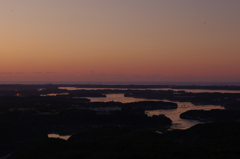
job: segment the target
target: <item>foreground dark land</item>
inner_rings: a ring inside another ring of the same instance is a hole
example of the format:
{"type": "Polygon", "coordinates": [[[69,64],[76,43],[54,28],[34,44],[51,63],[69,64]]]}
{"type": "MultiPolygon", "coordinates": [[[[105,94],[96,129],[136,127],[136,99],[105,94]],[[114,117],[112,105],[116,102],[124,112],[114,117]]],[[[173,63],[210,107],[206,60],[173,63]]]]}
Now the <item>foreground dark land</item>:
{"type": "MultiPolygon", "coordinates": [[[[11,153],[10,158],[37,158],[41,159],[60,158],[224,158],[235,158],[239,157],[240,151],[240,122],[236,122],[240,120],[240,93],[190,93],[183,91],[161,90],[148,90],[145,88],[173,88],[181,86],[138,86],[132,85],[128,86],[76,85],[0,85],[0,157],[11,153]],[[181,118],[215,122],[210,124],[197,125],[187,130],[175,130],[171,132],[167,131],[172,122],[169,118],[163,115],[154,116],[150,117],[145,114],[145,110],[168,109],[177,109],[178,105],[174,102],[150,101],[128,103],[114,102],[91,102],[87,97],[106,97],[106,94],[121,93],[128,97],[189,102],[198,105],[203,105],[208,104],[225,106],[225,110],[217,110],[205,111],[199,110],[189,111],[181,114],[181,118]],[[60,134],[73,134],[68,141],[56,139],[47,138],[47,133],[56,132],[60,134]],[[66,86],[85,88],[106,88],[101,90],[75,90],[57,89],[66,86]],[[54,94],[57,96],[45,96],[50,94],[54,94]],[[132,88],[130,89],[119,89],[121,88],[132,88]]],[[[186,89],[205,89],[228,90],[239,90],[240,87],[234,86],[218,86],[211,87],[189,86],[185,86],[186,89]]]]}
{"type": "Polygon", "coordinates": [[[216,158],[229,159],[235,159],[240,157],[240,122],[229,122],[227,123],[213,123],[197,125],[187,130],[179,131],[175,130],[175,131],[165,133],[161,135],[150,131],[142,131],[133,129],[114,127],[97,128],[95,129],[83,131],[69,138],[67,141],[59,139],[47,138],[43,138],[12,153],[9,159],[51,159],[55,158],[62,159],[67,159],[84,158],[88,159],[93,158],[160,158],[199,159],[203,158],[208,159],[216,158]]]}

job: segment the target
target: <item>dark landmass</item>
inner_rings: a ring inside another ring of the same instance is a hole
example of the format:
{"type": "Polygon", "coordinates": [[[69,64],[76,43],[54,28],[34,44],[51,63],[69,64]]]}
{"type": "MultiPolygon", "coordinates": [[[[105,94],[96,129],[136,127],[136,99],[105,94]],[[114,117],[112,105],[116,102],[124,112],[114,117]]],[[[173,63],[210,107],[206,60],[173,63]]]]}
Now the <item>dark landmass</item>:
{"type": "Polygon", "coordinates": [[[0,96],[33,96],[48,95],[53,94],[65,96],[70,97],[106,97],[106,94],[119,93],[125,94],[126,97],[142,98],[149,99],[166,100],[184,102],[190,102],[196,105],[219,105],[223,106],[230,105],[238,105],[240,102],[240,92],[238,93],[194,93],[182,91],[164,90],[147,90],[149,89],[158,88],[181,89],[196,89],[219,90],[240,90],[240,86],[193,86],[195,85],[187,86],[163,85],[54,85],[51,84],[47,85],[0,85],[0,96]],[[58,89],[61,87],[72,87],[83,88],[80,90],[76,90],[58,89]],[[97,90],[84,90],[84,88],[95,88],[97,90]],[[97,88],[106,88],[98,90],[97,88]],[[121,89],[125,88],[125,90],[121,89]]]}
{"type": "Polygon", "coordinates": [[[85,91],[87,90],[81,91],[77,90],[75,91],[69,91],[69,96],[74,97],[106,97],[106,95],[104,95],[95,91],[96,92],[92,91],[85,91]]]}
{"type": "Polygon", "coordinates": [[[147,90],[151,88],[196,89],[233,90],[240,90],[240,86],[189,86],[149,85],[50,85],[0,85],[0,157],[11,153],[10,159],[19,158],[43,159],[58,158],[158,158],[236,158],[240,156],[239,145],[240,124],[238,122],[240,114],[238,110],[240,107],[240,93],[191,93],[183,91],[163,90],[147,90]],[[172,124],[172,121],[164,115],[154,116],[150,117],[145,114],[145,110],[168,109],[177,109],[178,105],[174,102],[150,101],[126,103],[116,102],[91,102],[87,97],[106,97],[106,94],[111,94],[114,93],[121,93],[128,97],[186,102],[190,102],[196,105],[223,105],[227,110],[195,111],[189,111],[181,114],[181,118],[188,119],[194,119],[204,121],[221,121],[222,123],[215,123],[198,125],[184,131],[176,130],[169,132],[165,132],[172,124]],[[47,133],[55,132],[61,134],[75,134],[68,141],[47,138],[47,133]],[[75,90],[59,89],[59,87],[98,88],[107,88],[96,90],[75,90]],[[156,133],[157,130],[166,133],[160,134],[156,133]],[[224,123],[226,121],[235,121],[233,122],[224,123]]]}
{"type": "Polygon", "coordinates": [[[175,103],[171,102],[155,101],[142,101],[140,102],[125,103],[124,106],[123,104],[124,108],[138,109],[149,110],[166,109],[177,109],[178,105],[175,103]]]}
{"type": "Polygon", "coordinates": [[[168,100],[172,101],[181,102],[190,102],[196,105],[219,105],[224,106],[228,105],[230,108],[230,105],[235,104],[240,104],[240,93],[194,93],[182,91],[162,90],[155,91],[147,90],[134,90],[136,91],[132,91],[132,93],[125,93],[125,97],[143,98],[148,99],[168,100]]]}
{"type": "Polygon", "coordinates": [[[122,159],[129,158],[161,158],[194,159],[202,159],[200,158],[209,159],[215,158],[222,159],[235,159],[240,157],[240,122],[224,122],[222,123],[212,123],[196,125],[189,129],[180,131],[166,132],[162,134],[158,134],[151,131],[146,131],[126,128],[110,127],[99,128],[86,130],[72,136],[66,141],[59,139],[54,139],[45,137],[12,153],[9,157],[9,159],[51,159],[55,158],[62,159],[71,159],[84,158],[82,159],[99,158],[109,159],[116,158],[122,159]]]}
{"type": "Polygon", "coordinates": [[[217,110],[207,110],[209,111],[203,110],[190,110],[181,114],[180,113],[180,118],[185,119],[195,120],[206,121],[239,121],[240,119],[240,110],[219,110],[215,109],[217,110]]]}
{"type": "Polygon", "coordinates": [[[112,126],[125,127],[139,129],[153,129],[157,130],[162,129],[167,129],[171,126],[172,122],[170,119],[163,115],[148,117],[143,110],[150,109],[167,109],[171,108],[174,109],[178,106],[174,103],[168,102],[137,102],[124,104],[119,102],[91,102],[85,98],[76,98],[68,96],[38,96],[0,96],[0,156],[10,153],[15,149],[24,145],[26,145],[52,132],[56,132],[60,134],[72,134],[85,129],[107,126],[112,126]]]}
{"type": "Polygon", "coordinates": [[[225,109],[234,110],[240,110],[240,100],[236,100],[238,101],[233,101],[228,103],[224,105],[225,109]]]}

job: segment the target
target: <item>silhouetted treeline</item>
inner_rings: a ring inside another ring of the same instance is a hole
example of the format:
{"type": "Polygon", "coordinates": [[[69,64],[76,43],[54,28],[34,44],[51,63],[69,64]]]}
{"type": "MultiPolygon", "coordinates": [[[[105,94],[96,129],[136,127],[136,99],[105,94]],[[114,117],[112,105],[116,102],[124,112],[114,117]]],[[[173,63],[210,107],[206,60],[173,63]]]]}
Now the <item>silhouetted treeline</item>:
{"type": "Polygon", "coordinates": [[[164,114],[150,117],[145,114],[145,110],[168,109],[177,109],[178,105],[174,102],[150,101],[126,103],[116,102],[92,102],[84,97],[106,97],[106,94],[117,93],[124,93],[126,97],[165,100],[186,102],[190,102],[196,105],[223,105],[228,110],[194,111],[189,111],[181,114],[181,117],[187,119],[195,119],[203,121],[239,121],[240,93],[189,93],[184,91],[162,90],[147,90],[149,88],[203,89],[230,90],[239,90],[239,86],[193,86],[145,85],[143,86],[137,85],[50,85],[0,85],[0,157],[9,153],[12,155],[8,158],[32,158],[36,159],[61,158],[168,158],[222,158],[235,158],[239,157],[239,134],[240,127],[238,122],[224,123],[215,123],[196,126],[185,131],[175,130],[171,132],[165,132],[173,122],[168,118],[164,114]],[[46,135],[50,132],[56,132],[60,134],[72,134],[79,133],[71,137],[67,142],[59,139],[48,139],[46,135]],[[59,87],[98,88],[109,88],[102,90],[75,90],[59,89],[59,87]],[[120,90],[110,88],[133,88],[132,89],[120,90]],[[12,151],[25,145],[27,146],[12,153],[12,151]],[[161,130],[162,135],[155,132],[157,130],[161,130]],[[137,90],[137,88],[147,88],[144,90],[137,90]],[[107,126],[116,126],[109,128],[102,128],[107,126]]]}
{"type": "Polygon", "coordinates": [[[240,103],[239,101],[240,97],[240,93],[194,93],[182,91],[174,91],[170,90],[166,91],[160,90],[156,91],[142,90],[134,90],[136,91],[132,91],[132,93],[125,93],[125,95],[123,96],[130,97],[138,98],[153,99],[166,100],[184,102],[190,102],[196,105],[221,105],[223,106],[235,103],[240,103]]]}
{"type": "Polygon", "coordinates": [[[153,108],[169,109],[172,105],[176,109],[176,104],[168,102],[144,102],[128,103],[124,104],[119,102],[89,102],[89,100],[85,98],[74,98],[67,96],[29,96],[25,97],[11,96],[0,96],[0,156],[6,155],[16,148],[22,146],[40,138],[41,137],[46,135],[51,132],[57,132],[61,134],[71,134],[82,130],[88,128],[108,126],[130,127],[140,129],[156,129],[171,126],[172,122],[170,119],[163,115],[148,117],[143,110],[153,108]]]}
{"type": "Polygon", "coordinates": [[[162,158],[185,159],[202,159],[200,158],[209,159],[215,158],[222,159],[236,159],[240,157],[239,148],[240,150],[240,122],[229,122],[227,123],[212,123],[196,125],[187,130],[167,132],[163,134],[159,134],[149,131],[138,130],[126,128],[112,127],[108,127],[86,130],[72,136],[66,141],[59,139],[54,139],[44,138],[17,150],[9,156],[9,159],[44,159],[50,159],[54,158],[63,159],[76,159],[81,158],[83,159],[98,158],[110,159],[115,158],[123,159],[128,158],[162,158]]]}
{"type": "Polygon", "coordinates": [[[215,109],[217,110],[207,110],[209,111],[203,110],[190,110],[185,112],[181,114],[180,115],[181,118],[186,119],[190,119],[204,121],[236,121],[240,120],[240,110],[219,110],[215,109]]]}

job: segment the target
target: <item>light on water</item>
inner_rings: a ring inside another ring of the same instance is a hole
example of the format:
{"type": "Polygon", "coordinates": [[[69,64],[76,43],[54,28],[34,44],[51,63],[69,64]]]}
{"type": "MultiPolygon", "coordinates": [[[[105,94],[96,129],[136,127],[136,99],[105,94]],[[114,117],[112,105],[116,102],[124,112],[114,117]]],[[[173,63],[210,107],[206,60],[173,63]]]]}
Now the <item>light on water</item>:
{"type": "Polygon", "coordinates": [[[162,114],[164,114],[172,120],[173,124],[171,127],[171,129],[186,129],[191,127],[202,122],[199,121],[197,120],[190,120],[182,119],[180,118],[180,114],[185,112],[189,110],[203,110],[220,109],[225,109],[224,107],[220,106],[213,105],[209,105],[197,106],[189,102],[174,102],[178,104],[178,108],[177,109],[169,110],[152,110],[146,111],[146,114],[150,116],[162,114]]]}
{"type": "MultiPolygon", "coordinates": [[[[202,110],[221,109],[225,109],[225,108],[219,105],[199,105],[197,106],[189,102],[174,102],[178,104],[178,108],[177,109],[163,110],[165,109],[159,110],[153,110],[145,111],[145,113],[149,116],[158,115],[163,114],[172,120],[173,124],[171,127],[171,129],[186,129],[191,127],[202,122],[195,120],[188,120],[182,119],[180,118],[180,114],[185,112],[189,110],[202,110]]],[[[92,101],[90,102],[107,102],[111,101],[118,102],[126,103],[144,101],[162,101],[173,102],[175,101],[161,100],[156,100],[140,98],[126,97],[124,97],[124,94],[106,94],[106,97],[94,97],[88,98],[92,101]]]]}
{"type": "Polygon", "coordinates": [[[53,133],[49,134],[48,133],[48,138],[58,138],[62,139],[67,140],[69,139],[71,135],[61,135],[53,133]]]}
{"type": "MultiPolygon", "coordinates": [[[[113,102],[111,101],[125,103],[144,101],[159,101],[174,102],[178,104],[178,108],[176,109],[164,110],[165,109],[157,110],[149,110],[144,112],[149,116],[164,114],[164,115],[172,120],[172,125],[169,129],[186,129],[191,127],[197,124],[201,123],[201,121],[195,120],[190,120],[182,119],[180,118],[180,114],[185,112],[189,110],[201,110],[222,109],[226,109],[222,106],[218,105],[197,105],[197,106],[189,102],[179,102],[164,100],[150,99],[138,98],[128,97],[124,97],[124,94],[120,93],[121,94],[106,94],[106,97],[91,97],[87,98],[90,99],[92,103],[93,102],[113,102]]],[[[223,90],[203,90],[193,89],[185,90],[187,89],[182,90],[176,89],[167,89],[157,88],[151,90],[167,90],[182,91],[198,93],[204,92],[213,93],[211,92],[230,93],[239,93],[239,91],[223,90]]],[[[79,90],[83,89],[88,90],[95,90],[102,89],[100,90],[107,89],[119,89],[117,88],[86,88],[66,87],[60,87],[59,89],[75,90],[79,90]]],[[[62,136],[58,134],[53,133],[48,135],[49,138],[60,138],[66,140],[72,135],[66,135],[62,136]]],[[[58,95],[56,94],[49,94],[52,95],[58,95]]],[[[125,87],[124,90],[128,90],[125,87]]],[[[121,88],[118,90],[122,90],[121,88]]]]}
{"type": "MultiPolygon", "coordinates": [[[[163,114],[172,120],[172,127],[171,125],[170,129],[187,129],[197,124],[202,123],[201,121],[195,120],[190,120],[182,119],[180,118],[180,114],[189,110],[202,110],[221,109],[225,109],[224,107],[220,106],[213,105],[209,105],[197,106],[189,102],[174,102],[178,104],[178,108],[177,109],[163,110],[165,109],[159,110],[153,110],[145,111],[145,113],[149,116],[158,115],[163,114]]],[[[124,94],[107,94],[107,97],[96,97],[88,98],[93,102],[105,102],[112,101],[125,103],[143,101],[154,101],[152,100],[138,98],[128,97],[124,97],[124,94]]],[[[48,134],[49,139],[50,138],[60,138],[66,140],[72,135],[65,135],[61,136],[61,135],[54,133],[48,134]]],[[[153,100],[156,101],[161,101],[159,100],[153,100]]]]}
{"type": "Polygon", "coordinates": [[[160,100],[145,99],[141,98],[125,97],[124,98],[124,94],[106,94],[106,97],[93,97],[87,98],[91,100],[91,102],[112,102],[110,101],[125,103],[135,102],[144,101],[158,101],[160,100]]]}

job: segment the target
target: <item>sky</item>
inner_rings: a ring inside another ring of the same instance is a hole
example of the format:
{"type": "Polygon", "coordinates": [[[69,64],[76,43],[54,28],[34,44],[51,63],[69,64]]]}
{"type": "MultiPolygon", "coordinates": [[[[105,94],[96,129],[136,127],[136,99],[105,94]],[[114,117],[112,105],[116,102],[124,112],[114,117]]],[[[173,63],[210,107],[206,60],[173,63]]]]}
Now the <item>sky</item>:
{"type": "Polygon", "coordinates": [[[0,81],[76,81],[81,82],[106,81],[123,81],[142,82],[146,81],[163,82],[169,81],[174,82],[240,82],[240,0],[234,0],[112,0],[0,0],[0,81]]]}

